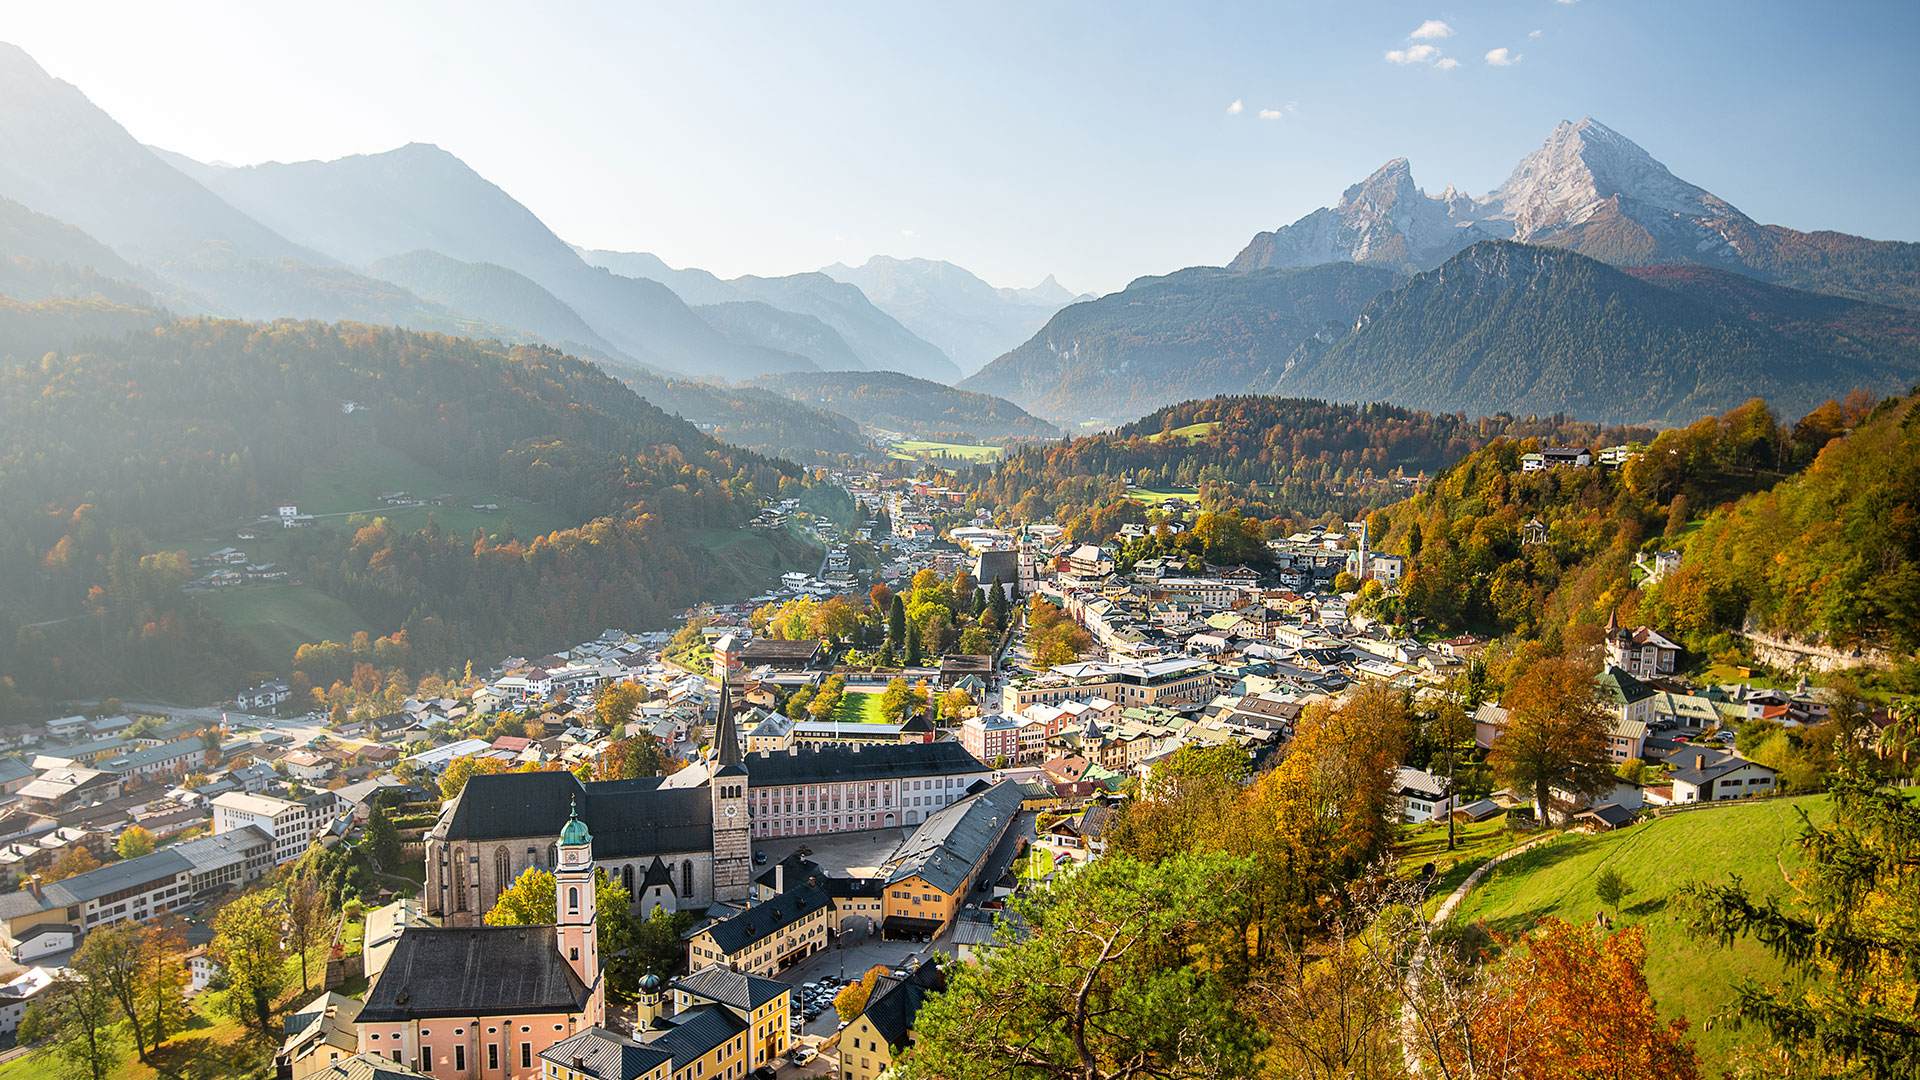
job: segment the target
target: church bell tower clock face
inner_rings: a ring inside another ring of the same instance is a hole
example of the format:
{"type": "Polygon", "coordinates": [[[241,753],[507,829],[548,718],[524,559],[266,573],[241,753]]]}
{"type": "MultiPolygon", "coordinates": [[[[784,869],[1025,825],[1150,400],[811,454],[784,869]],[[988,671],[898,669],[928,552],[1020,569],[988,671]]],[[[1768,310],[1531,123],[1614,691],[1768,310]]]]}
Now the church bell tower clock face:
{"type": "Polygon", "coordinates": [[[736,806],[728,806],[725,811],[726,816],[730,819],[735,817],[738,811],[736,806]]]}

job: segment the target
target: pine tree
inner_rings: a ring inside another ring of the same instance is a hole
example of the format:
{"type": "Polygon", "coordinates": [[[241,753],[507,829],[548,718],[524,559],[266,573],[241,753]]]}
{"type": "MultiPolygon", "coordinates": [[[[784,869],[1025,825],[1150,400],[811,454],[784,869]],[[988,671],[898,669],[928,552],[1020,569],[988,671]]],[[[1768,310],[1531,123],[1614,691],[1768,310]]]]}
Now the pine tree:
{"type": "Polygon", "coordinates": [[[904,602],[898,593],[892,597],[888,620],[888,644],[892,646],[896,652],[904,646],[906,634],[906,615],[904,602]]]}

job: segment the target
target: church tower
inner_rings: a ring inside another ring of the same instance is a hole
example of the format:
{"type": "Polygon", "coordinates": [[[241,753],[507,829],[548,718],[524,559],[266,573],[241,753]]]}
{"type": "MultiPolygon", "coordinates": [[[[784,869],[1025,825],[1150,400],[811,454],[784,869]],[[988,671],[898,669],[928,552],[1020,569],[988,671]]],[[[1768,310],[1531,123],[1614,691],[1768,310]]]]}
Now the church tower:
{"type": "Polygon", "coordinates": [[[713,900],[723,902],[748,900],[751,883],[751,839],[748,794],[749,780],[733,716],[730,681],[722,682],[712,755],[709,786],[713,807],[713,900]]]}
{"type": "Polygon", "coordinates": [[[605,1024],[605,996],[598,950],[596,888],[591,835],[586,825],[577,816],[577,797],[559,837],[558,862],[555,871],[557,945],[561,955],[592,992],[582,1020],[586,1025],[600,1026],[605,1024]]]}

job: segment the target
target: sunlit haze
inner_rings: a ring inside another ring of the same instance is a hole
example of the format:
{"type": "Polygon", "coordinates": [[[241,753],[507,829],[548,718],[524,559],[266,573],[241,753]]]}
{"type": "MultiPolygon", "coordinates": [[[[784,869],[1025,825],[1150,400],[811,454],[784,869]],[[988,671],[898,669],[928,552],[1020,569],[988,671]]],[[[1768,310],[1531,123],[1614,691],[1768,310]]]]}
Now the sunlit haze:
{"type": "Polygon", "coordinates": [[[430,141],[458,155],[577,245],[643,251],[722,274],[785,274],[882,254],[950,259],[998,285],[1029,286],[1051,272],[1074,291],[1112,291],[1138,275],[1228,260],[1250,237],[1327,204],[1390,157],[1407,156],[1422,187],[1484,193],[1559,120],[1591,115],[1629,136],[1670,167],[1762,221],[1891,239],[1920,239],[1911,107],[1920,78],[1908,55],[1920,9],[1897,3],[1516,2],[1429,6],[1396,2],[1364,5],[854,4],[551,5],[13,4],[3,34],[146,141],[199,159],[239,164],[335,157],[430,141]]]}

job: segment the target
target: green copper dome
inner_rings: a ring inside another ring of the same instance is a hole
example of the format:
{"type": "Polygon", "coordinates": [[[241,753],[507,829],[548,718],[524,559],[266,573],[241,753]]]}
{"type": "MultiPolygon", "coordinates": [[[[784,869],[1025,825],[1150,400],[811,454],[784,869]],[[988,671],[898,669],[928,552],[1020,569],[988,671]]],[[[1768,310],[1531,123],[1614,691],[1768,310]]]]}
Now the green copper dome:
{"type": "Polygon", "coordinates": [[[587,845],[591,843],[591,835],[585,823],[580,820],[577,813],[577,797],[570,806],[570,816],[559,837],[559,844],[564,846],[587,845]]]}

